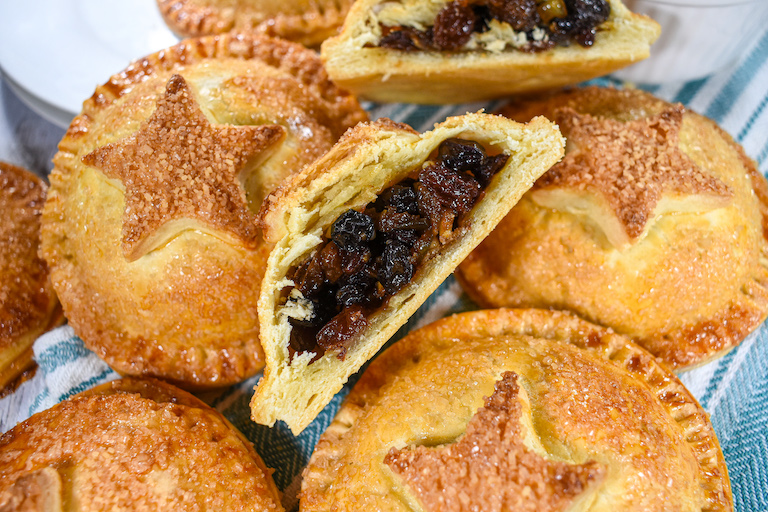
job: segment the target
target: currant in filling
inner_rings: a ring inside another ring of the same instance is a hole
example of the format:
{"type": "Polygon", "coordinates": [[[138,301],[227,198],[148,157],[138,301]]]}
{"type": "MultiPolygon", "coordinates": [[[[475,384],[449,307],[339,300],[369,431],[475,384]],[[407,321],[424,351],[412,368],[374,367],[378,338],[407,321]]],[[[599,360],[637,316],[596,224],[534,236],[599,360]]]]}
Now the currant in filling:
{"type": "Polygon", "coordinates": [[[409,177],[387,188],[361,211],[350,209],[337,218],[317,250],[288,276],[294,283],[287,296],[284,311],[288,312],[291,329],[290,354],[313,352],[317,360],[327,351],[335,351],[342,361],[355,337],[368,326],[368,317],[414,278],[420,266],[454,238],[462,226],[466,215],[483,195],[492,177],[503,168],[509,157],[503,154],[491,155],[477,142],[460,139],[447,139],[441,143],[433,157],[409,177]]]}
{"type": "Polygon", "coordinates": [[[381,24],[382,36],[379,42],[380,47],[404,51],[455,51],[476,49],[470,44],[474,35],[496,30],[511,29],[515,36],[509,43],[520,51],[539,52],[558,46],[568,46],[574,42],[588,48],[594,43],[597,27],[609,18],[610,6],[607,0],[456,0],[445,5],[437,14],[432,26],[424,30],[402,25],[392,26],[381,24]]]}

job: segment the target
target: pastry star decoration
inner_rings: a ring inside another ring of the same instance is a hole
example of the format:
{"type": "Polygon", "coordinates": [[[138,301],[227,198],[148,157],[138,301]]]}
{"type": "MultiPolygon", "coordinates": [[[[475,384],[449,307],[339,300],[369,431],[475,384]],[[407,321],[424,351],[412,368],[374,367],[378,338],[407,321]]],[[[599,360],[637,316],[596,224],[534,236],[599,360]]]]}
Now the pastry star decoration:
{"type": "Polygon", "coordinates": [[[564,510],[584,491],[603,480],[607,469],[593,460],[577,465],[547,459],[525,446],[520,422],[522,406],[518,396],[520,390],[515,372],[505,372],[492,394],[469,422],[465,435],[453,444],[435,447],[418,446],[413,448],[391,449],[384,461],[403,481],[428,511],[492,511],[513,510],[523,512],[546,512],[564,510]]]}
{"type": "Polygon", "coordinates": [[[702,212],[727,205],[733,194],[724,183],[702,171],[678,146],[684,108],[678,104],[657,115],[624,122],[578,113],[569,107],[557,110],[556,119],[568,141],[565,158],[538,180],[533,189],[532,198],[543,207],[579,212],[587,215],[602,229],[611,245],[622,250],[642,238],[656,219],[669,212],[702,212]]]}
{"type": "Polygon", "coordinates": [[[268,156],[273,146],[285,137],[285,129],[276,125],[244,126],[212,125],[200,109],[189,86],[181,75],[175,75],[170,78],[153,114],[134,135],[99,148],[83,158],[84,164],[101,169],[107,177],[119,179],[125,187],[125,206],[122,231],[122,246],[125,257],[132,261],[167,242],[184,230],[194,229],[225,237],[235,237],[250,247],[256,247],[258,235],[253,213],[249,210],[245,194],[239,179],[240,174],[268,156]]]}

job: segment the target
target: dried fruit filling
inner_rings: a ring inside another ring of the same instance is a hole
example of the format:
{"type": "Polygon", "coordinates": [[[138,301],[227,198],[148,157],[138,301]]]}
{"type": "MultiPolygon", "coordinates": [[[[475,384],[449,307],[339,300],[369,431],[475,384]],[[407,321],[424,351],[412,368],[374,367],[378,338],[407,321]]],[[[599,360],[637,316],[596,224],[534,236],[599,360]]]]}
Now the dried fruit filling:
{"type": "Polygon", "coordinates": [[[381,24],[382,36],[378,46],[403,51],[419,51],[423,50],[444,51],[473,50],[480,47],[492,51],[500,51],[509,46],[528,52],[544,51],[555,46],[567,46],[574,42],[588,48],[594,43],[597,27],[609,18],[610,6],[607,0],[457,0],[446,4],[437,14],[432,26],[425,30],[403,25],[392,26],[381,24]]]}
{"type": "Polygon", "coordinates": [[[367,327],[369,316],[411,281],[421,265],[453,239],[464,224],[464,218],[482,196],[492,177],[503,168],[509,157],[503,154],[491,155],[477,142],[455,138],[443,141],[429,160],[409,177],[386,189],[362,211],[350,209],[337,218],[316,251],[293,271],[289,277],[295,285],[287,296],[284,311],[288,314],[291,327],[290,350],[292,358],[296,353],[313,352],[316,360],[327,351],[337,351],[338,358],[343,359],[354,338],[367,327]]]}

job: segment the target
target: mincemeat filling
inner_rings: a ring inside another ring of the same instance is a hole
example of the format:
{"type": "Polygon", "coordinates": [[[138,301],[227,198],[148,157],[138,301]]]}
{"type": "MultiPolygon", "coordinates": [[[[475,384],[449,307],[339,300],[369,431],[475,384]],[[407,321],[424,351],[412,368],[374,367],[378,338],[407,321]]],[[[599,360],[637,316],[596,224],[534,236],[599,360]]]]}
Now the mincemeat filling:
{"type": "Polygon", "coordinates": [[[475,33],[483,33],[489,30],[489,21],[494,20],[509,25],[514,31],[526,35],[526,42],[517,49],[526,52],[539,52],[558,46],[568,46],[574,42],[584,47],[590,47],[594,43],[597,27],[608,19],[611,9],[607,0],[458,0],[446,4],[438,13],[432,26],[425,30],[404,26],[381,26],[383,34],[378,46],[403,51],[461,51],[475,33]]]}
{"type": "Polygon", "coordinates": [[[287,296],[286,303],[302,301],[305,313],[301,318],[288,316],[291,327],[290,350],[292,358],[296,353],[313,352],[317,360],[327,351],[336,351],[339,358],[343,360],[352,341],[367,326],[369,316],[411,281],[420,265],[436,254],[442,246],[451,241],[461,226],[465,216],[483,195],[490,180],[506,163],[509,157],[503,154],[492,156],[477,142],[453,138],[441,142],[435,155],[410,177],[386,189],[362,211],[350,209],[343,213],[333,224],[317,250],[288,276],[295,285],[287,296]]]}

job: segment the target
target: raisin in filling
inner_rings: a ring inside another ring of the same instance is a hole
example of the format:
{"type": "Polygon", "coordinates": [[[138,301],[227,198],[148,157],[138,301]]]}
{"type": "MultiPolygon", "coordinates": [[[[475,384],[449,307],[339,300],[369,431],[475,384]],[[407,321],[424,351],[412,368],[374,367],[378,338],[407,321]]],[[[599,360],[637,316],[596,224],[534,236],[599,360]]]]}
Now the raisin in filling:
{"type": "Polygon", "coordinates": [[[352,342],[368,325],[368,317],[412,280],[421,263],[429,259],[456,236],[466,215],[482,196],[490,180],[507,162],[509,156],[501,154],[490,157],[481,145],[473,141],[453,138],[443,141],[434,156],[415,174],[386,189],[362,211],[348,209],[332,224],[330,232],[310,258],[296,268],[289,277],[295,283],[286,300],[286,306],[298,306],[303,313],[289,316],[291,328],[290,348],[292,358],[296,353],[313,352],[316,360],[327,351],[336,351],[339,358],[343,360],[352,342]]]}
{"type": "Polygon", "coordinates": [[[470,40],[473,34],[487,32],[491,19],[508,24],[514,31],[525,34],[525,43],[517,48],[526,52],[539,52],[558,46],[567,46],[574,42],[584,47],[593,46],[597,27],[608,19],[611,7],[606,0],[456,0],[445,5],[437,14],[433,26],[423,31],[407,26],[381,26],[383,34],[378,46],[403,51],[460,51],[470,40]]]}

